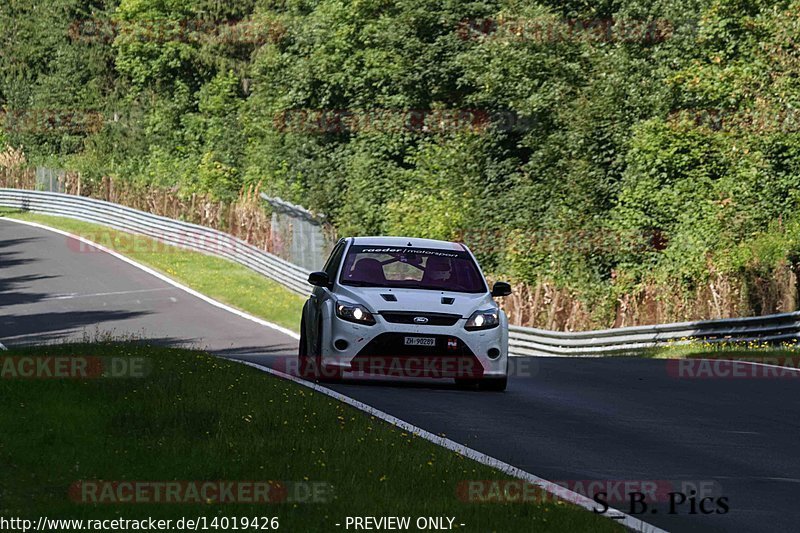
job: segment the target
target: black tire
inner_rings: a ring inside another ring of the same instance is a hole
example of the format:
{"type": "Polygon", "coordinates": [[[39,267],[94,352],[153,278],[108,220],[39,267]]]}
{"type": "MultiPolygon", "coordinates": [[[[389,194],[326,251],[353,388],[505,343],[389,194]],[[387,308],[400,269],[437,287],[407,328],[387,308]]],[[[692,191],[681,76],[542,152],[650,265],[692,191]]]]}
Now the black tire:
{"type": "Polygon", "coordinates": [[[305,306],[301,315],[300,336],[298,350],[298,357],[301,359],[306,358],[308,354],[307,338],[306,331],[305,306]]]}
{"type": "Polygon", "coordinates": [[[305,305],[301,316],[300,339],[298,349],[298,373],[300,377],[308,379],[314,379],[316,374],[315,369],[315,361],[309,355],[309,342],[307,332],[305,314],[305,305]]]}
{"type": "Polygon", "coordinates": [[[508,378],[505,376],[501,378],[484,378],[479,381],[479,386],[480,390],[488,391],[501,392],[506,390],[508,378]]]}
{"type": "Polygon", "coordinates": [[[314,375],[317,382],[333,382],[341,380],[342,376],[342,371],[336,368],[325,367],[322,363],[322,339],[323,335],[321,318],[317,326],[316,344],[313,346],[312,353],[309,354],[311,359],[313,359],[314,375]]]}
{"type": "Polygon", "coordinates": [[[466,390],[473,390],[477,389],[479,384],[479,380],[474,378],[455,378],[456,385],[459,389],[466,390]]]}

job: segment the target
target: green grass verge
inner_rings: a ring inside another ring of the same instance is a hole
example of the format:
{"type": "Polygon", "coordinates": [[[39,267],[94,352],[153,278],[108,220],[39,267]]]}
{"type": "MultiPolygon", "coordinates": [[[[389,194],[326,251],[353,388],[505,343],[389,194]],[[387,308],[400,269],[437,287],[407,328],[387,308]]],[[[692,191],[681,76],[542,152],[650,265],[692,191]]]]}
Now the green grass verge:
{"type": "Polygon", "coordinates": [[[300,316],[304,298],[288,290],[281,285],[240,265],[227,260],[162,244],[146,237],[114,230],[104,226],[67,218],[15,211],[0,207],[0,216],[41,223],[59,229],[87,238],[157,270],[174,279],[206,295],[251,314],[295,331],[299,331],[300,316]]]}
{"type": "Polygon", "coordinates": [[[456,494],[462,480],[503,480],[506,476],[313,391],[256,370],[200,352],[125,343],[100,343],[15,349],[0,356],[136,357],[148,360],[151,373],[141,378],[59,379],[14,379],[0,376],[0,460],[1,516],[31,518],[124,519],[199,517],[278,517],[281,531],[342,531],[346,516],[455,516],[460,531],[621,531],[620,524],[565,503],[465,503],[456,494]],[[69,486],[81,480],[132,481],[251,481],[318,482],[332,485],[334,498],[324,503],[221,504],[217,503],[159,504],[147,503],[85,504],[68,498],[69,486]]]}
{"type": "Polygon", "coordinates": [[[677,343],[658,348],[649,349],[641,356],[663,359],[707,358],[751,360],[756,361],[767,359],[794,358],[800,356],[800,346],[795,342],[786,342],[778,345],[774,344],[755,342],[707,342],[699,341],[679,344],[677,343]]]}

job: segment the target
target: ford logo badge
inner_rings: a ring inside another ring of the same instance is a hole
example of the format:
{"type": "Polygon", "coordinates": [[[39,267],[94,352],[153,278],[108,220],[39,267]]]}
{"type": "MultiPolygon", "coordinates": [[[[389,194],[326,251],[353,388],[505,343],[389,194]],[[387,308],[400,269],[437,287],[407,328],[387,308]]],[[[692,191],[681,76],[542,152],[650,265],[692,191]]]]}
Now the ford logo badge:
{"type": "Polygon", "coordinates": [[[417,316],[419,317],[414,317],[413,321],[418,324],[425,324],[429,321],[427,317],[417,316]]]}

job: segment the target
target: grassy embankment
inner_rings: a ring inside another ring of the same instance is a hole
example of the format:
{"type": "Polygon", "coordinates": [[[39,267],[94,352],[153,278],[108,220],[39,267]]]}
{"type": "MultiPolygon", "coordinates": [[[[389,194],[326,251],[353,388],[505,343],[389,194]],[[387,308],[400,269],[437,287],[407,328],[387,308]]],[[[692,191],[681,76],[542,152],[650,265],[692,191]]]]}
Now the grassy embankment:
{"type": "Polygon", "coordinates": [[[2,356],[134,357],[147,359],[151,372],[143,378],[31,379],[0,378],[0,396],[5,402],[0,414],[0,470],[0,517],[101,519],[154,517],[177,520],[181,517],[278,517],[282,531],[342,531],[346,516],[452,516],[462,531],[619,531],[617,523],[564,503],[465,503],[456,494],[462,480],[503,480],[506,476],[313,391],[244,366],[199,352],[125,343],[96,343],[52,346],[5,352],[2,356]],[[333,487],[325,503],[289,502],[259,504],[188,503],[184,504],[79,503],[67,496],[72,485],[81,480],[132,481],[264,481],[325,483],[333,487]]]}
{"type": "Polygon", "coordinates": [[[724,359],[763,362],[783,365],[792,360],[796,360],[800,355],[800,346],[795,342],[786,342],[779,344],[774,344],[759,342],[707,342],[699,341],[671,344],[662,348],[653,349],[646,352],[642,356],[663,359],[686,359],[691,358],[724,359]]]}

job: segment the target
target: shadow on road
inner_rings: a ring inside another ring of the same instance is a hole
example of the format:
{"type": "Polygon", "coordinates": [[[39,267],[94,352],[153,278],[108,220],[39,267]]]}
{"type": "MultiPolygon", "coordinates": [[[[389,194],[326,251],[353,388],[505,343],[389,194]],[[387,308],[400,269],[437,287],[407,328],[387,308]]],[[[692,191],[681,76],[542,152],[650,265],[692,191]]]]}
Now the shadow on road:
{"type": "Polygon", "coordinates": [[[18,291],[18,289],[25,289],[34,285],[38,281],[46,279],[50,279],[58,277],[50,275],[25,275],[0,279],[0,307],[29,304],[38,302],[50,296],[45,293],[30,292],[18,291]]]}
{"type": "Polygon", "coordinates": [[[20,244],[24,244],[39,240],[41,240],[41,237],[27,237],[25,238],[19,238],[5,239],[0,242],[0,249],[15,246],[20,244]]]}
{"type": "Polygon", "coordinates": [[[3,325],[3,337],[9,339],[18,339],[24,341],[24,337],[28,335],[36,335],[37,342],[52,340],[56,338],[62,338],[69,335],[74,337],[75,330],[91,327],[95,327],[102,332],[100,325],[104,322],[127,320],[149,314],[149,311],[70,311],[66,312],[51,312],[21,315],[7,315],[2,317],[3,325]]]}

